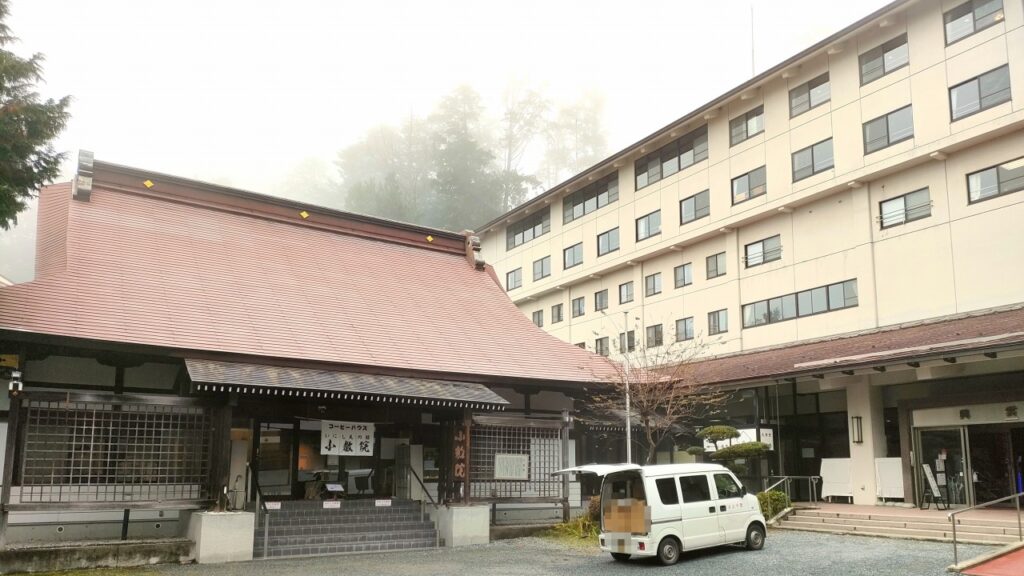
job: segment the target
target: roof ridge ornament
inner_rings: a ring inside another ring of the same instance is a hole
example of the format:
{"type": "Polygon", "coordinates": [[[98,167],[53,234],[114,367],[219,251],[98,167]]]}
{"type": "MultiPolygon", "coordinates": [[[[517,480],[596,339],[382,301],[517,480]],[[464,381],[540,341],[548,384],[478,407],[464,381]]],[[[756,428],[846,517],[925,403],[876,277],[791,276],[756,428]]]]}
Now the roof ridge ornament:
{"type": "Polygon", "coordinates": [[[486,263],[481,254],[481,242],[479,237],[472,230],[464,230],[463,233],[466,238],[466,257],[468,262],[477,270],[484,270],[486,267],[486,263]]]}

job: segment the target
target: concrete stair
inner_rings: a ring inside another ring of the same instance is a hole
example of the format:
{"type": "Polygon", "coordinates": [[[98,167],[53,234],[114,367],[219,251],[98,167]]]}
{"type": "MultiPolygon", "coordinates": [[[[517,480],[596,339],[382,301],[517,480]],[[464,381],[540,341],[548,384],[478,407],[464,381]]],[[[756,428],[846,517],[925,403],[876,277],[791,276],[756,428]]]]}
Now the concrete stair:
{"type": "Polygon", "coordinates": [[[393,500],[391,506],[377,506],[375,500],[340,500],[340,508],[324,508],[321,501],[287,501],[281,503],[281,510],[269,510],[269,528],[264,557],[264,525],[261,517],[256,527],[254,538],[254,554],[256,558],[269,558],[432,548],[439,544],[436,527],[425,512],[421,515],[420,502],[393,500]]]}
{"type": "MultiPolygon", "coordinates": [[[[885,513],[824,511],[815,509],[795,509],[793,513],[779,523],[777,527],[783,529],[883,537],[953,542],[952,525],[944,515],[901,514],[897,511],[886,510],[885,513]]],[[[1018,526],[1015,520],[999,520],[964,518],[957,524],[957,542],[964,543],[1002,545],[1018,541],[1018,526]]]]}

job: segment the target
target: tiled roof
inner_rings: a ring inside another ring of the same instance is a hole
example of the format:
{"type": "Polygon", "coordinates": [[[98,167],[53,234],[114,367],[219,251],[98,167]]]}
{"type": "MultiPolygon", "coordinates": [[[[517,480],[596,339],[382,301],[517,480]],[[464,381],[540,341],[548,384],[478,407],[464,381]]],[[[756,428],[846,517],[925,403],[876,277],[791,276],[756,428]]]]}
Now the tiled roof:
{"type": "Polygon", "coordinates": [[[727,383],[813,374],[932,358],[1024,345],[1024,308],[1016,308],[986,311],[930,321],[895,326],[822,340],[703,360],[694,364],[694,378],[701,383],[727,383]]]}
{"type": "Polygon", "coordinates": [[[0,288],[0,330],[251,356],[261,356],[393,370],[418,371],[454,376],[577,382],[601,380],[610,368],[606,360],[562,341],[535,327],[512,303],[489,271],[476,271],[461,254],[331,231],[297,221],[292,223],[239,211],[198,205],[190,199],[158,197],[160,186],[148,191],[113,190],[96,183],[89,201],[69,200],[69,185],[52,186],[42,191],[40,233],[44,272],[33,282],[0,288]],[[48,229],[53,224],[66,227],[65,233],[48,229]]]}

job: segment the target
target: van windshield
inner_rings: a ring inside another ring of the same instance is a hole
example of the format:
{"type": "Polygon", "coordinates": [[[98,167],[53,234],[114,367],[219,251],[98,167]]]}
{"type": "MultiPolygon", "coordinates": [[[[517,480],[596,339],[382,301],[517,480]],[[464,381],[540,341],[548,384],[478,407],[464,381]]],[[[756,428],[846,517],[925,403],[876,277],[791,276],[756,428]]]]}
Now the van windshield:
{"type": "Polygon", "coordinates": [[[602,485],[601,501],[602,517],[602,528],[604,532],[621,532],[639,534],[647,533],[649,529],[649,516],[643,479],[637,471],[628,471],[612,474],[606,477],[602,485]]]}

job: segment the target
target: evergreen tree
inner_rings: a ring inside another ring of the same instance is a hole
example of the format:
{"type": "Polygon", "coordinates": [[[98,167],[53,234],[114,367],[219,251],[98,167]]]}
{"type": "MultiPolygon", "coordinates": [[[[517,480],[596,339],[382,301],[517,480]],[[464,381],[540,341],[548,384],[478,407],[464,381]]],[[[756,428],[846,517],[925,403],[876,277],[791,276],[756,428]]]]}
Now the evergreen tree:
{"type": "Polygon", "coordinates": [[[64,128],[69,117],[67,109],[71,98],[66,96],[56,101],[52,99],[43,100],[35,90],[35,84],[42,81],[42,54],[35,54],[26,59],[18,56],[6,48],[16,40],[5,23],[9,13],[8,0],[0,0],[0,227],[7,229],[17,222],[17,214],[26,208],[26,201],[33,197],[40,187],[58,176],[63,155],[55,152],[51,142],[64,128]]]}

